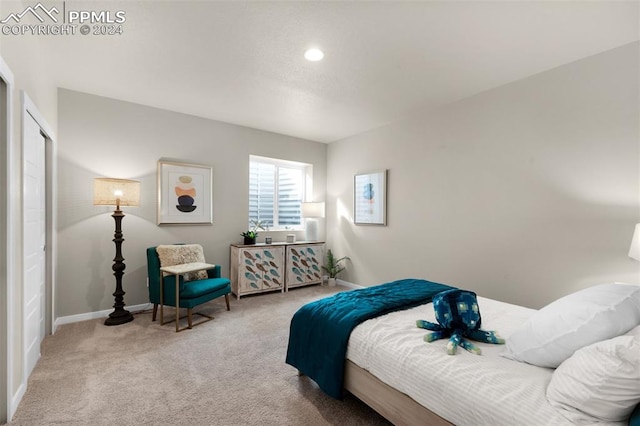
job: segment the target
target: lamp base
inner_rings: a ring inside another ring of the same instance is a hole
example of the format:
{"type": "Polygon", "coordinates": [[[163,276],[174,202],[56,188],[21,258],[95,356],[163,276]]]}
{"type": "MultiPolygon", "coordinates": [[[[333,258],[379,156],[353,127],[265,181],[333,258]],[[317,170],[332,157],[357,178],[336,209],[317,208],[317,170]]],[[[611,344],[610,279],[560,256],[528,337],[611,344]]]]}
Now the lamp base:
{"type": "Polygon", "coordinates": [[[108,326],[115,325],[120,325],[132,321],[134,318],[132,314],[128,311],[124,309],[120,308],[120,309],[116,308],[109,316],[105,321],[104,324],[108,326]]]}
{"type": "Polygon", "coordinates": [[[318,241],[318,223],[316,219],[308,218],[306,220],[305,239],[308,241],[318,241]]]}
{"type": "Polygon", "coordinates": [[[115,243],[116,251],[112,268],[116,281],[116,289],[113,294],[115,302],[113,306],[114,310],[105,321],[105,325],[110,326],[123,324],[132,321],[133,317],[131,313],[123,308],[125,305],[123,297],[125,293],[122,288],[122,277],[126,267],[123,261],[121,247],[124,240],[122,237],[121,223],[124,215],[120,209],[119,201],[112,216],[115,222],[115,230],[113,242],[115,243]]]}

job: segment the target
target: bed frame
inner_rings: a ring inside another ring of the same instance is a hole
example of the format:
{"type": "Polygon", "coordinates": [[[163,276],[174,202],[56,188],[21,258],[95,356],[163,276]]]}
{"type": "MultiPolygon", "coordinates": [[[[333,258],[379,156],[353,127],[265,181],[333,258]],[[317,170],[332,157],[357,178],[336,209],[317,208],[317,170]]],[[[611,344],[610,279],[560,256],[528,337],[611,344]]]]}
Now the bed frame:
{"type": "Polygon", "coordinates": [[[452,426],[453,424],[427,409],[405,394],[386,384],[348,359],[345,362],[344,388],[376,411],[396,426],[410,426],[420,424],[434,426],[452,426]]]}

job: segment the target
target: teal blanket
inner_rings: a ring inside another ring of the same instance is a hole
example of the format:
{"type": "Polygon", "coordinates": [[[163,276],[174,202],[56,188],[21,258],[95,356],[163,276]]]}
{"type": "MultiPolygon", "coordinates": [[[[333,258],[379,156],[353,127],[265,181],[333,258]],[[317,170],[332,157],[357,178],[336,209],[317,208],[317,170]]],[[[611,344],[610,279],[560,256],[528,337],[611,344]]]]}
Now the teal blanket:
{"type": "Polygon", "coordinates": [[[338,293],[332,296],[305,305],[296,312],[291,320],[289,340],[286,362],[296,368],[302,373],[313,379],[324,392],[337,399],[342,399],[344,366],[348,340],[353,329],[366,320],[392,312],[406,309],[430,302],[435,294],[454,287],[417,279],[403,279],[382,285],[338,293]]]}
{"type": "Polygon", "coordinates": [[[638,404],[632,413],[629,420],[628,425],[631,426],[640,426],[640,404],[638,404]]]}

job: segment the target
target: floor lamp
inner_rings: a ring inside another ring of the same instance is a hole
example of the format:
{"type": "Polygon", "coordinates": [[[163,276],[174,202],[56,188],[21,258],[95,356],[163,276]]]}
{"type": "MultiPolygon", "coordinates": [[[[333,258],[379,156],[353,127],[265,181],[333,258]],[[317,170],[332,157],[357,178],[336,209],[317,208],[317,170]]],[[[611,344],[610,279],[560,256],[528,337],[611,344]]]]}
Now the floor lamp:
{"type": "Polygon", "coordinates": [[[318,218],[325,218],[325,202],[306,202],[302,204],[301,215],[305,220],[306,227],[305,228],[305,239],[308,241],[318,241],[318,218]]]}
{"type": "Polygon", "coordinates": [[[131,313],[124,309],[124,292],[122,288],[122,278],[125,268],[124,259],[122,255],[121,247],[124,240],[121,225],[122,220],[125,215],[120,209],[120,206],[138,206],[140,194],[140,183],[132,180],[103,178],[96,178],[94,181],[94,205],[105,205],[116,206],[113,216],[115,223],[114,241],[116,250],[112,268],[116,281],[116,289],[113,295],[115,299],[114,310],[105,321],[105,325],[119,325],[132,321],[133,317],[131,313]]]}

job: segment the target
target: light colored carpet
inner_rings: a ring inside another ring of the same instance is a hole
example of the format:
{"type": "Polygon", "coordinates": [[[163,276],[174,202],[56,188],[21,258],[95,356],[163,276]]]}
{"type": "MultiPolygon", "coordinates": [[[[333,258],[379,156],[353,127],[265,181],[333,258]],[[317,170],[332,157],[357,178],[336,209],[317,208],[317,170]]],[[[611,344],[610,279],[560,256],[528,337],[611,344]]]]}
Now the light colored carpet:
{"type": "MultiPolygon", "coordinates": [[[[312,286],[292,290],[287,293],[273,293],[231,300],[231,312],[226,312],[223,297],[204,305],[203,311],[215,316],[215,320],[176,334],[174,323],[163,326],[151,321],[151,313],[136,314],[134,321],[123,325],[108,327],[103,325],[103,320],[93,320],[60,326],[56,334],[43,341],[42,356],[29,379],[28,388],[10,425],[306,425],[390,425],[382,417],[349,393],[342,402],[328,397],[308,377],[298,377],[295,369],[285,363],[290,320],[295,311],[305,303],[331,294],[345,288],[312,286]]],[[[164,314],[176,312],[169,308],[164,314]]]]}

